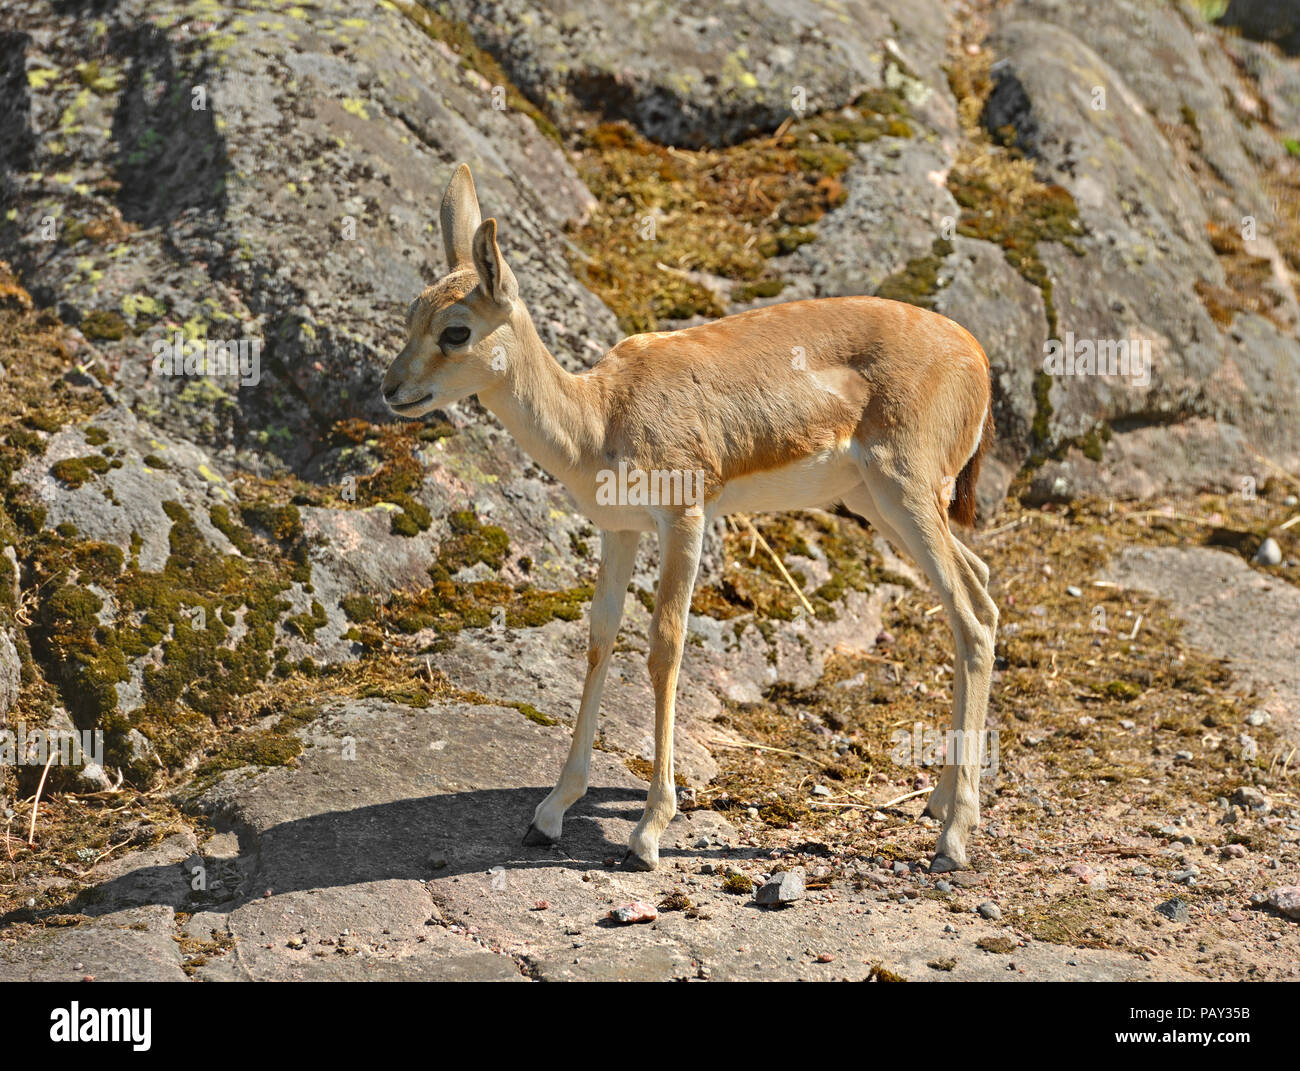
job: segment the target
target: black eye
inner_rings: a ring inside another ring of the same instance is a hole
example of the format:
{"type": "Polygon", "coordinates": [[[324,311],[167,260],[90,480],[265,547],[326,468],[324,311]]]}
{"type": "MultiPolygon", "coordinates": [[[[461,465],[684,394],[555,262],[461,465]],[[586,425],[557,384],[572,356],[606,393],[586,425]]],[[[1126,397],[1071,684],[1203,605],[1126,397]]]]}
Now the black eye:
{"type": "Polygon", "coordinates": [[[440,336],[440,345],[460,346],[467,342],[471,333],[468,328],[461,326],[452,326],[445,329],[440,336]]]}

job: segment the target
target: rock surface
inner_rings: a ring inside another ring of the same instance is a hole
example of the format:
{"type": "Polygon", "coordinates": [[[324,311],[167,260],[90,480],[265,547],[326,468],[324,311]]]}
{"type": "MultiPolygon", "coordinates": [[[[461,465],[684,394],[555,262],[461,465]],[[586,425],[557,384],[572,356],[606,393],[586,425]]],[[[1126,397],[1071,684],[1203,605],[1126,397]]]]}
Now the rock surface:
{"type": "Polygon", "coordinates": [[[585,10],[583,6],[549,0],[455,0],[449,6],[483,45],[499,56],[512,79],[535,100],[542,101],[568,126],[584,112],[631,120],[654,139],[677,145],[723,143],[774,128],[789,115],[796,98],[811,111],[842,105],[863,89],[883,87],[899,67],[916,74],[927,103],[942,79],[942,40],[931,29],[944,20],[939,0],[864,2],[858,0],[830,7],[801,0],[777,5],[761,0],[694,5],[689,11],[667,3],[585,10]],[[883,47],[886,40],[895,41],[901,61],[883,47]]]}
{"type": "Polygon", "coordinates": [[[1184,623],[1192,640],[1203,649],[1230,660],[1241,687],[1267,697],[1261,708],[1273,717],[1293,741],[1300,741],[1300,637],[1293,628],[1269,627],[1266,641],[1258,634],[1261,626],[1300,619],[1300,591],[1288,583],[1275,581],[1251,569],[1240,557],[1212,547],[1170,548],[1126,548],[1109,569],[1106,576],[1126,586],[1150,591],[1167,600],[1184,623]]]}
{"type": "MultiPolygon", "coordinates": [[[[569,815],[560,846],[522,849],[518,840],[568,748],[565,731],[536,725],[508,707],[444,705],[417,711],[369,700],[332,707],[303,732],[309,744],[299,769],[230,776],[196,801],[226,833],[201,848],[197,861],[183,842],[131,856],[100,872],[94,897],[74,906],[93,920],[70,931],[48,930],[40,941],[0,942],[0,978],[66,980],[84,967],[100,979],[181,977],[172,912],[189,912],[182,935],[210,941],[213,931],[234,938],[233,948],[188,969],[196,979],[567,979],[608,980],[862,978],[882,959],[907,976],[926,977],[925,960],[945,954],[960,957],[950,978],[998,978],[1005,966],[978,952],[975,942],[992,932],[988,924],[965,920],[955,935],[941,932],[950,914],[927,900],[890,905],[853,897],[759,916],[745,900],[718,891],[696,894],[707,917],[664,911],[649,925],[621,926],[605,920],[610,911],[636,900],[655,901],[705,859],[726,859],[726,849],[691,849],[701,834],[725,845],[735,834],[714,812],[698,811],[679,817],[664,842],[666,869],[653,875],[606,869],[605,860],[620,853],[640,810],[644,785],[606,751],[595,754],[592,791],[569,815]],[[218,892],[192,890],[195,864],[229,879],[218,892]],[[154,920],[146,932],[118,928],[138,916],[154,920]],[[833,956],[834,969],[804,952],[808,947],[833,956]],[[354,739],[356,759],[344,758],[343,739],[354,739]]],[[[1172,976],[1127,956],[1034,943],[1016,953],[1028,977],[1088,979],[1172,976]]]]}

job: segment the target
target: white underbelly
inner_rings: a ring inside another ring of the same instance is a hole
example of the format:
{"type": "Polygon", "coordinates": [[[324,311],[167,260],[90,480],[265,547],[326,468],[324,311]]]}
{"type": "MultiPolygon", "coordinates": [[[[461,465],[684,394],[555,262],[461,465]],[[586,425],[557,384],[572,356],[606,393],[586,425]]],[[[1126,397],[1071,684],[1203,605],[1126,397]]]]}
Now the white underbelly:
{"type": "Polygon", "coordinates": [[[711,512],[717,515],[738,512],[766,512],[823,507],[835,502],[862,482],[861,473],[849,446],[816,454],[777,469],[767,470],[732,480],[725,487],[711,512]]]}
{"type": "MultiPolygon", "coordinates": [[[[774,512],[830,506],[862,483],[860,470],[851,443],[835,449],[829,449],[776,469],[766,470],[731,480],[716,500],[704,503],[707,516],[714,517],[740,512],[774,512]]],[[[662,506],[680,506],[679,501],[660,501],[660,497],[638,497],[635,493],[610,495],[600,493],[599,481],[594,482],[575,473],[562,473],[561,477],[582,512],[601,529],[646,531],[653,530],[662,506]]]]}

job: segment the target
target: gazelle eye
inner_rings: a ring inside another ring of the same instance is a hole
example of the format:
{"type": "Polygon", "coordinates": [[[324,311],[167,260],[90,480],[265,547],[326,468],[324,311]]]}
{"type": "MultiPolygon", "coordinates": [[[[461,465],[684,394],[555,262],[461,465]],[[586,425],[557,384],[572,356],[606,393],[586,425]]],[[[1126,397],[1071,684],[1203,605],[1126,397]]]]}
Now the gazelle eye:
{"type": "Polygon", "coordinates": [[[471,333],[467,327],[459,326],[452,326],[445,329],[440,336],[440,345],[460,346],[467,342],[471,333]]]}

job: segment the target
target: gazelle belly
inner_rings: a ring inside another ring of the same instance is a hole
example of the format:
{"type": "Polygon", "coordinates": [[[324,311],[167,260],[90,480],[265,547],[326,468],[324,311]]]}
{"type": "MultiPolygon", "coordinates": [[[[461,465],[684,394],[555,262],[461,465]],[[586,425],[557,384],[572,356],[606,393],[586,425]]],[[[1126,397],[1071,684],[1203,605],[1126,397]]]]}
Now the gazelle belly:
{"type": "Polygon", "coordinates": [[[862,482],[860,470],[850,444],[826,450],[779,468],[761,471],[729,481],[711,512],[718,515],[737,512],[772,512],[785,510],[823,507],[835,502],[862,482]]]}

